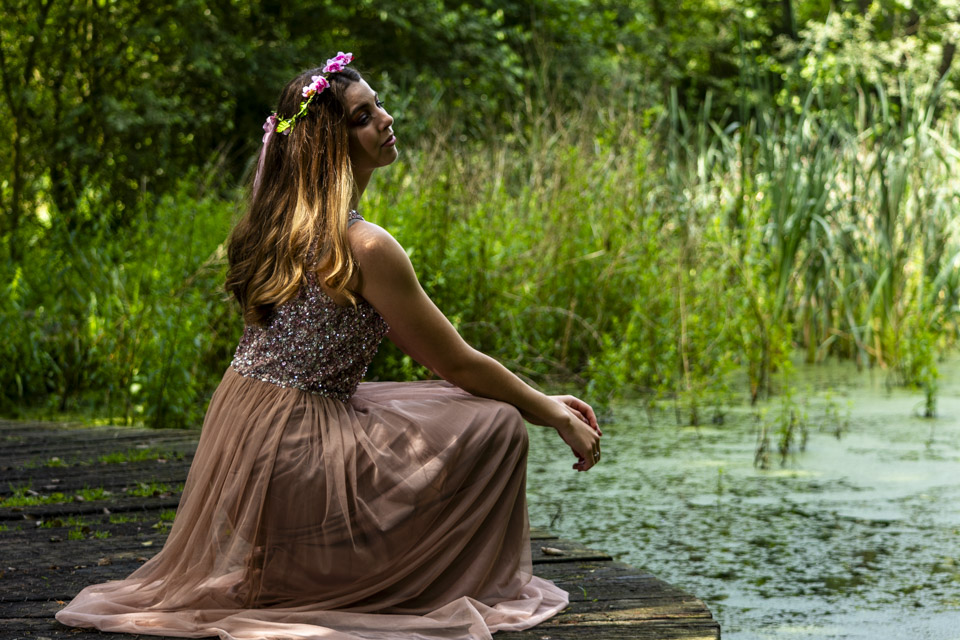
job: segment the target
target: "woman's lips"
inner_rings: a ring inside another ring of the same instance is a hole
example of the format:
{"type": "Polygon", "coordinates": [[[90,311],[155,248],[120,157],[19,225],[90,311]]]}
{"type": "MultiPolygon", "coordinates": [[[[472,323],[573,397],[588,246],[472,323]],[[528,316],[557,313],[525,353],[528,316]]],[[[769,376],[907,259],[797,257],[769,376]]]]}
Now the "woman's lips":
{"type": "Polygon", "coordinates": [[[392,135],[380,146],[385,147],[390,147],[396,144],[396,139],[395,135],[392,135]]]}

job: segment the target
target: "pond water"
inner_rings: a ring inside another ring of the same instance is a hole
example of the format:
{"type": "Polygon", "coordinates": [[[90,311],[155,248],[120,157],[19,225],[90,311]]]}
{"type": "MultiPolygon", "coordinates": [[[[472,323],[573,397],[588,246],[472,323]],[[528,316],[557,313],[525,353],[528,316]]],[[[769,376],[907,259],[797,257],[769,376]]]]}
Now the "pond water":
{"type": "Polygon", "coordinates": [[[726,408],[722,425],[711,424],[711,412],[703,412],[707,426],[678,428],[673,409],[649,413],[640,405],[620,404],[603,426],[603,462],[586,474],[571,471],[572,459],[547,429],[531,427],[528,491],[531,523],[612,554],[702,598],[720,622],[725,640],[842,638],[960,640],[960,360],[943,364],[937,418],[922,419],[923,397],[919,392],[885,387],[885,372],[857,372],[851,364],[798,369],[793,406],[807,414],[806,450],[794,453],[782,464],[773,433],[768,469],[754,467],[759,422],[773,423],[784,403],[777,397],[757,409],[747,406],[726,408]]]}

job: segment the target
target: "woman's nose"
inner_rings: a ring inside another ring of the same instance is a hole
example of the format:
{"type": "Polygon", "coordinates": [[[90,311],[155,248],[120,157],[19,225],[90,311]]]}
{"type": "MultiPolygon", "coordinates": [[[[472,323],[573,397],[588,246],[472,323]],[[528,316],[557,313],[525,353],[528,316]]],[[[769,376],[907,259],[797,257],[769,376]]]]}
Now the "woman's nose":
{"type": "Polygon", "coordinates": [[[384,116],[384,123],[383,128],[385,129],[391,127],[394,122],[394,118],[384,108],[383,112],[384,116]]]}

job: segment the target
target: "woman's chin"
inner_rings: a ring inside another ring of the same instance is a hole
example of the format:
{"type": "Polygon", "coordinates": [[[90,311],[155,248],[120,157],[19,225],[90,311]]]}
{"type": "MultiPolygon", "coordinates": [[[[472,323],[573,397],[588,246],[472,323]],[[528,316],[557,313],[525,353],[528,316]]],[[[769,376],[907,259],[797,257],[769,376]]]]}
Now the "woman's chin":
{"type": "Polygon", "coordinates": [[[391,164],[397,159],[399,155],[399,150],[395,144],[384,148],[384,149],[387,160],[386,164],[391,164]]]}

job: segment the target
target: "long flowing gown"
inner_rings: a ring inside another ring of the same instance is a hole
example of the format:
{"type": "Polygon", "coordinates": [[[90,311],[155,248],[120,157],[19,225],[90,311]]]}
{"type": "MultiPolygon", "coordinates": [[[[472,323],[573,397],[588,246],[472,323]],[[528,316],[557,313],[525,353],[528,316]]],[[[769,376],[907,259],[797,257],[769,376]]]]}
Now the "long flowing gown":
{"type": "Polygon", "coordinates": [[[460,640],[490,638],[494,631],[526,629],[550,617],[567,606],[567,594],[550,582],[532,575],[525,491],[527,436],[524,423],[514,406],[473,396],[443,381],[359,383],[387,328],[381,316],[361,298],[355,306],[337,306],[311,275],[296,298],[277,308],[268,327],[247,326],[234,358],[212,398],[173,526],[163,549],[126,579],[86,587],[55,617],[66,625],[145,634],[225,639],[460,640]]]}

